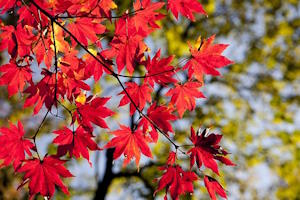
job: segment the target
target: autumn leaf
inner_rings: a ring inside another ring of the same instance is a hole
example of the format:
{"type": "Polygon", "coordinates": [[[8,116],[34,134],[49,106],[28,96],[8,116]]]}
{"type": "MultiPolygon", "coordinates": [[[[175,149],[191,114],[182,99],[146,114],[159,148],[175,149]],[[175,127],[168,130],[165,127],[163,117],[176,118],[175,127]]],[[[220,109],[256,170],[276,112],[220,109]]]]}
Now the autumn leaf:
{"type": "Polygon", "coordinates": [[[23,92],[23,90],[27,82],[30,82],[32,78],[31,70],[29,66],[30,65],[19,66],[14,62],[16,61],[11,60],[10,63],[1,66],[0,68],[0,72],[2,72],[2,74],[0,78],[0,85],[7,85],[7,87],[8,93],[10,97],[18,92],[18,91],[23,92]]]}
{"type": "Polygon", "coordinates": [[[1,11],[0,13],[3,14],[12,8],[16,5],[16,0],[6,0],[4,1],[0,1],[0,5],[1,11]]]}
{"type": "Polygon", "coordinates": [[[105,32],[105,26],[101,24],[99,20],[93,20],[89,18],[78,18],[72,23],[68,24],[69,31],[78,39],[78,41],[82,43],[83,45],[88,46],[88,38],[91,42],[92,43],[96,43],[96,42],[98,39],[97,34],[101,34],[105,32]]]}
{"type": "Polygon", "coordinates": [[[34,28],[28,25],[23,26],[19,23],[16,28],[16,29],[12,26],[4,26],[2,29],[1,27],[2,33],[0,34],[1,38],[0,50],[8,49],[8,52],[11,56],[13,58],[29,56],[31,52],[32,41],[35,40],[35,35],[32,33],[34,28]]]}
{"type": "Polygon", "coordinates": [[[176,83],[177,81],[176,79],[172,78],[173,75],[175,70],[173,66],[170,65],[174,57],[172,56],[168,56],[170,57],[160,59],[160,53],[161,55],[160,49],[151,60],[149,56],[145,64],[147,71],[145,82],[147,82],[153,87],[154,87],[154,83],[157,83],[165,86],[166,85],[172,83],[176,83]]]}
{"type": "Polygon", "coordinates": [[[54,144],[58,144],[58,150],[57,155],[60,157],[64,155],[65,155],[68,151],[71,158],[74,155],[77,159],[81,156],[87,160],[91,164],[89,160],[89,150],[100,150],[100,149],[96,143],[92,139],[93,135],[89,132],[88,132],[81,127],[78,127],[74,132],[69,129],[70,128],[65,127],[64,128],[59,130],[53,131],[54,134],[57,134],[57,136],[53,141],[54,144]]]}
{"type": "Polygon", "coordinates": [[[218,182],[218,181],[213,178],[209,176],[204,176],[204,181],[205,187],[206,187],[211,199],[213,200],[217,200],[216,195],[216,193],[222,197],[222,198],[227,199],[227,197],[226,193],[224,189],[218,182]]]}
{"type": "Polygon", "coordinates": [[[55,23],[54,22],[53,27],[51,30],[49,30],[50,33],[48,34],[52,36],[50,38],[51,40],[53,45],[51,45],[52,50],[54,51],[54,40],[55,38],[56,49],[57,53],[61,52],[63,53],[67,53],[72,50],[70,49],[72,48],[70,44],[64,39],[66,39],[66,35],[62,28],[55,23]],[[54,32],[54,38],[52,37],[53,33],[51,32],[54,32]]]}
{"type": "Polygon", "coordinates": [[[41,64],[43,60],[45,64],[47,68],[47,69],[51,69],[50,68],[52,64],[52,59],[54,56],[54,52],[51,47],[52,43],[51,39],[49,38],[41,38],[33,48],[33,52],[35,53],[38,64],[41,64]]]}
{"type": "Polygon", "coordinates": [[[176,166],[169,166],[161,167],[160,170],[165,170],[165,172],[160,179],[158,183],[158,187],[154,193],[155,196],[158,191],[159,191],[165,188],[166,188],[166,193],[164,199],[167,200],[167,192],[169,192],[173,200],[178,200],[180,195],[187,193],[192,193],[193,191],[193,181],[197,180],[198,179],[197,175],[193,172],[189,171],[183,171],[183,169],[178,165],[174,165],[176,166]]]}
{"type": "MultiPolygon", "coordinates": [[[[112,73],[107,69],[107,67],[112,70],[113,70],[112,65],[113,63],[109,60],[107,60],[103,59],[103,56],[98,56],[97,58],[103,62],[101,63],[99,62],[89,54],[85,54],[87,55],[84,55],[84,60],[86,65],[85,68],[85,73],[89,75],[87,76],[94,76],[94,80],[97,81],[100,79],[103,74],[103,72],[107,72],[105,73],[110,74],[112,73]],[[103,65],[104,64],[106,65],[103,65]]],[[[96,51],[95,54],[96,56],[96,51]]]]}
{"type": "Polygon", "coordinates": [[[206,13],[203,8],[201,4],[197,1],[199,0],[168,0],[167,3],[167,8],[171,10],[177,20],[178,18],[178,13],[180,13],[184,16],[191,20],[191,21],[195,21],[194,13],[199,13],[205,15],[206,15],[206,13]]]}
{"type": "MultiPolygon", "coordinates": [[[[142,84],[140,87],[137,83],[133,82],[126,82],[126,88],[125,88],[127,92],[130,96],[137,107],[141,110],[144,108],[147,102],[151,102],[152,96],[151,98],[151,93],[153,89],[148,86],[147,84],[142,84]]],[[[135,107],[125,92],[126,91],[122,91],[119,95],[121,94],[124,95],[120,101],[119,106],[123,106],[129,103],[130,103],[130,115],[133,115],[136,109],[135,107]]]]}
{"type": "Polygon", "coordinates": [[[176,161],[176,159],[177,157],[175,152],[173,151],[172,150],[169,154],[167,161],[167,165],[174,165],[176,161]]]}
{"type": "Polygon", "coordinates": [[[147,50],[147,46],[143,41],[141,34],[136,31],[135,27],[129,26],[127,20],[121,17],[116,23],[115,35],[113,39],[110,43],[111,48],[103,51],[101,53],[105,58],[110,59],[116,57],[116,62],[119,74],[123,70],[125,66],[131,76],[132,75],[137,64],[141,62],[144,56],[144,52],[147,50]]]}
{"type": "Polygon", "coordinates": [[[107,17],[111,17],[111,11],[112,9],[116,9],[118,7],[113,0],[101,0],[100,3],[98,0],[97,0],[97,4],[99,2],[99,5],[100,12],[103,16],[107,17]]]}
{"type": "Polygon", "coordinates": [[[132,131],[129,127],[122,125],[120,125],[120,129],[112,132],[111,133],[116,136],[110,141],[106,144],[104,148],[115,148],[113,158],[116,159],[122,155],[123,153],[125,157],[124,164],[125,165],[127,165],[131,160],[131,159],[135,158],[135,162],[137,166],[139,166],[140,156],[141,158],[141,153],[148,157],[152,158],[152,154],[150,149],[147,144],[145,139],[141,131],[142,130],[138,130],[132,131]]]}
{"type": "MultiPolygon", "coordinates": [[[[169,109],[165,106],[159,106],[155,104],[157,103],[154,103],[148,108],[147,113],[147,117],[158,127],[166,134],[168,134],[168,132],[173,132],[173,129],[171,123],[170,125],[170,121],[176,120],[178,118],[174,115],[170,113],[173,111],[169,109]]],[[[157,142],[158,138],[158,133],[155,126],[147,119],[144,117],[140,120],[139,125],[139,127],[143,127],[143,133],[146,134],[149,130],[149,133],[153,141],[153,142],[157,142]],[[151,129],[148,128],[150,127],[151,129]]]]}
{"type": "Polygon", "coordinates": [[[110,98],[102,98],[98,97],[94,98],[91,96],[86,99],[88,100],[83,103],[84,102],[77,102],[77,108],[73,113],[73,123],[77,118],[78,123],[82,125],[85,128],[92,130],[92,123],[102,128],[109,128],[104,120],[104,118],[111,116],[114,112],[104,106],[106,103],[110,98]]]}
{"type": "Polygon", "coordinates": [[[209,38],[205,40],[201,40],[201,38],[198,39],[198,41],[199,47],[197,47],[193,48],[190,44],[190,51],[192,55],[192,58],[187,62],[183,68],[184,69],[188,69],[188,74],[189,78],[195,77],[198,81],[203,82],[203,74],[207,74],[215,76],[219,76],[221,74],[215,69],[217,68],[221,68],[231,64],[233,64],[233,62],[224,56],[220,54],[224,53],[222,52],[229,46],[226,44],[213,44],[214,38],[215,40],[215,35],[214,35],[209,38]]]}
{"type": "Polygon", "coordinates": [[[3,161],[3,162],[0,166],[0,167],[5,166],[7,166],[12,163],[13,166],[16,171],[21,164],[24,159],[25,161],[25,153],[30,156],[32,155],[30,150],[34,148],[34,144],[29,140],[24,138],[24,134],[25,134],[22,123],[18,120],[18,126],[15,125],[11,123],[10,124],[9,128],[3,127],[0,128],[0,157],[3,161]]]}
{"type": "Polygon", "coordinates": [[[31,84],[24,92],[24,93],[28,93],[29,95],[26,99],[23,106],[25,108],[32,106],[36,106],[34,108],[34,114],[37,114],[41,109],[44,104],[45,104],[46,108],[49,109],[54,105],[56,105],[56,102],[54,102],[55,96],[55,90],[56,92],[56,97],[58,100],[59,94],[62,94],[60,87],[57,86],[57,89],[55,89],[56,78],[55,73],[53,73],[45,69],[43,69],[42,75],[44,75],[44,79],[43,77],[37,84],[32,83],[34,82],[29,83],[31,84]]]}
{"type": "MultiPolygon", "coordinates": [[[[38,37],[38,41],[41,41],[43,36],[45,40],[46,39],[45,34],[44,35],[46,29],[48,29],[48,23],[50,22],[49,18],[39,11],[35,6],[31,4],[27,4],[27,6],[20,6],[17,12],[19,16],[18,21],[18,23],[26,24],[33,27],[36,27],[40,26],[39,34],[41,34],[38,37]],[[39,19],[38,21],[36,20],[39,19]]],[[[48,2],[47,1],[39,2],[39,4],[45,8],[49,6],[47,4],[48,2]]],[[[16,3],[20,5],[22,3],[19,1],[16,3]]]]}
{"type": "Polygon", "coordinates": [[[21,187],[29,181],[29,193],[30,199],[33,199],[36,194],[40,193],[42,196],[51,198],[55,191],[55,186],[58,186],[65,194],[69,194],[68,189],[61,180],[61,177],[65,178],[70,177],[74,177],[63,165],[66,161],[56,158],[52,156],[47,156],[42,160],[36,159],[36,158],[25,160],[23,165],[18,169],[18,172],[25,173],[22,184],[18,187],[21,187]]]}
{"type": "Polygon", "coordinates": [[[218,166],[216,160],[218,160],[227,165],[229,165],[234,166],[235,164],[225,157],[223,156],[228,154],[226,151],[221,148],[219,144],[221,140],[222,136],[217,134],[212,133],[208,134],[208,129],[204,129],[204,130],[201,134],[198,130],[196,135],[195,131],[191,126],[191,136],[190,138],[194,145],[194,147],[189,150],[187,154],[190,154],[190,167],[192,167],[196,161],[198,168],[201,168],[202,164],[203,163],[205,167],[209,168],[214,172],[219,175],[218,166]]]}
{"type": "Polygon", "coordinates": [[[156,24],[156,21],[162,19],[165,15],[162,14],[158,12],[155,12],[163,7],[165,3],[163,2],[153,2],[149,0],[145,0],[141,1],[135,1],[133,5],[133,7],[136,12],[130,19],[130,25],[135,27],[137,31],[138,32],[143,35],[146,36],[152,32],[155,28],[160,28],[158,24],[156,24]]]}
{"type": "Polygon", "coordinates": [[[82,91],[83,90],[89,91],[90,90],[90,86],[84,82],[85,80],[89,78],[89,77],[86,72],[86,63],[82,60],[77,58],[76,56],[77,52],[73,50],[72,52],[68,53],[62,58],[61,59],[58,67],[59,67],[62,73],[60,74],[62,75],[57,78],[57,84],[60,89],[62,92],[61,96],[67,95],[68,100],[72,102],[82,91]]]}
{"type": "Polygon", "coordinates": [[[175,88],[170,89],[166,94],[166,96],[172,96],[171,99],[171,103],[176,106],[178,113],[181,119],[186,110],[190,110],[190,111],[194,110],[194,109],[196,105],[195,99],[198,98],[205,98],[205,96],[199,90],[199,88],[203,85],[201,84],[202,83],[189,81],[189,82],[184,83],[183,85],[177,84],[175,84],[175,88]]]}

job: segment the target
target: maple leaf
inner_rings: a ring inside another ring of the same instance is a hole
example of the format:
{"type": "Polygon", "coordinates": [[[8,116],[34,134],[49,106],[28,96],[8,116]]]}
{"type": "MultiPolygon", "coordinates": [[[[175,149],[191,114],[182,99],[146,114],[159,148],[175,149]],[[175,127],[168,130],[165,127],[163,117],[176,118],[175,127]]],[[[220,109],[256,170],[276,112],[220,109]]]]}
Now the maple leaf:
{"type": "MultiPolygon", "coordinates": [[[[178,118],[174,115],[170,113],[173,111],[169,109],[165,106],[157,106],[154,102],[149,108],[147,111],[147,117],[158,127],[165,133],[168,134],[168,132],[173,132],[173,130],[172,126],[169,121],[172,121],[177,119],[178,118]]],[[[154,142],[157,142],[158,136],[157,130],[153,124],[149,122],[149,120],[144,117],[140,120],[139,125],[139,127],[143,127],[143,131],[144,135],[148,130],[150,126],[151,129],[149,133],[151,137],[154,142]]]]}
{"type": "MultiPolygon", "coordinates": [[[[130,96],[137,107],[141,110],[143,110],[144,106],[145,106],[146,102],[151,102],[151,93],[153,89],[148,86],[147,84],[143,84],[140,86],[134,82],[126,82],[126,90],[127,92],[130,96]]],[[[120,101],[119,106],[123,106],[129,103],[130,103],[130,115],[133,115],[136,109],[134,105],[133,105],[124,90],[120,94],[124,95],[120,101]]]]}
{"type": "Polygon", "coordinates": [[[183,171],[183,169],[178,165],[174,165],[176,166],[169,166],[161,167],[160,170],[166,170],[165,172],[160,179],[158,183],[158,187],[154,193],[154,195],[159,191],[165,188],[166,188],[166,193],[164,199],[167,200],[167,192],[170,192],[170,195],[173,200],[178,200],[180,195],[187,193],[192,193],[193,191],[193,181],[198,180],[197,176],[194,172],[188,171],[183,171]]]}
{"type": "Polygon", "coordinates": [[[3,127],[0,128],[0,159],[3,159],[3,163],[0,166],[7,166],[11,163],[12,163],[15,170],[20,166],[23,160],[25,160],[25,153],[30,156],[32,155],[30,151],[30,149],[34,149],[34,145],[30,140],[26,139],[24,139],[24,134],[25,134],[22,123],[18,120],[18,126],[13,125],[11,122],[9,128],[3,127]]]}
{"type": "Polygon", "coordinates": [[[146,36],[150,33],[156,28],[161,28],[154,22],[161,19],[166,16],[160,13],[156,12],[155,12],[163,7],[165,3],[163,2],[154,2],[154,3],[149,0],[145,0],[141,1],[136,1],[133,5],[133,7],[136,12],[130,19],[130,20],[129,24],[135,27],[137,31],[138,32],[144,36],[146,36]]]}
{"type": "Polygon", "coordinates": [[[102,0],[99,2],[98,0],[96,1],[100,3],[99,4],[100,13],[104,13],[102,14],[106,17],[111,17],[111,10],[117,8],[117,6],[114,2],[113,0],[102,0]]]}
{"type": "Polygon", "coordinates": [[[55,191],[55,186],[58,186],[65,194],[69,194],[67,187],[62,182],[60,177],[66,178],[69,177],[74,177],[63,165],[66,161],[56,158],[52,156],[47,156],[42,160],[34,158],[29,160],[25,160],[23,165],[18,169],[18,172],[25,173],[22,184],[18,187],[21,187],[29,181],[29,191],[30,199],[33,199],[34,196],[39,193],[45,197],[49,197],[51,199],[55,191]]]}
{"type": "Polygon", "coordinates": [[[172,151],[169,153],[169,155],[167,161],[167,165],[174,165],[176,160],[176,153],[172,151]]]}
{"type": "MultiPolygon", "coordinates": [[[[53,25],[53,30],[52,27],[49,31],[50,33],[47,35],[51,35],[50,40],[51,38],[52,44],[54,44],[53,36],[52,38],[53,33],[52,32],[54,32],[55,37],[56,49],[57,53],[59,52],[66,53],[72,50],[69,43],[65,40],[66,36],[65,32],[64,31],[60,26],[55,23],[53,25]]],[[[54,46],[55,45],[51,45],[52,50],[54,51],[54,46]]]]}
{"type": "MultiPolygon", "coordinates": [[[[40,36],[41,38],[44,31],[43,28],[45,28],[47,29],[49,22],[49,18],[46,16],[41,12],[32,4],[28,5],[28,4],[25,6],[21,6],[18,10],[17,12],[19,16],[18,21],[18,23],[29,25],[38,29],[40,29],[40,36]]],[[[40,0],[39,4],[43,6],[45,9],[45,6],[47,2],[41,2],[40,0]]]]}
{"type": "Polygon", "coordinates": [[[72,7],[72,5],[76,4],[76,1],[70,0],[54,0],[52,1],[42,1],[42,2],[47,5],[41,5],[42,8],[49,9],[47,12],[52,13],[52,16],[58,15],[68,11],[69,10],[67,9],[72,7]]]}
{"type": "Polygon", "coordinates": [[[193,128],[191,126],[191,135],[190,140],[194,143],[194,147],[189,150],[188,153],[190,153],[190,167],[192,167],[196,160],[198,168],[201,168],[202,164],[202,163],[208,168],[209,168],[214,172],[219,175],[218,166],[216,161],[214,160],[218,160],[227,165],[236,165],[233,163],[228,159],[223,156],[229,154],[219,146],[220,140],[221,142],[222,135],[219,135],[212,133],[208,135],[208,129],[204,129],[204,130],[201,134],[198,130],[197,132],[197,136],[193,128]]]}
{"type": "Polygon", "coordinates": [[[4,50],[4,49],[8,48],[8,52],[12,57],[13,58],[17,58],[17,56],[22,57],[31,55],[30,54],[32,41],[34,41],[35,37],[32,32],[33,32],[33,27],[32,27],[28,25],[23,26],[19,23],[16,29],[12,26],[4,26],[1,30],[3,31],[0,35],[2,40],[1,41],[0,50],[4,50]]]}
{"type": "Polygon", "coordinates": [[[209,176],[204,175],[206,176],[204,176],[204,181],[205,187],[206,187],[211,199],[213,200],[217,200],[216,196],[215,192],[216,193],[222,197],[226,199],[227,199],[227,197],[226,193],[224,189],[218,182],[218,181],[213,178],[209,176]]]}
{"type": "Polygon", "coordinates": [[[31,81],[32,77],[31,71],[29,66],[27,65],[23,66],[19,66],[14,62],[16,61],[11,60],[10,63],[1,66],[0,68],[0,72],[2,72],[2,74],[0,78],[0,85],[7,85],[8,93],[10,97],[18,92],[18,91],[23,92],[26,82],[27,82],[31,81]]]}
{"type": "Polygon", "coordinates": [[[111,133],[116,136],[110,141],[106,144],[104,148],[113,148],[115,147],[113,158],[116,159],[122,155],[123,153],[125,157],[124,164],[125,165],[127,165],[131,160],[131,159],[135,158],[135,162],[137,166],[139,166],[140,156],[141,158],[141,153],[148,157],[152,158],[152,154],[150,149],[147,144],[145,139],[141,131],[142,130],[138,130],[132,131],[129,127],[122,125],[120,125],[120,129],[112,132],[111,133]]]}
{"type": "Polygon", "coordinates": [[[62,97],[65,93],[69,101],[73,101],[73,97],[77,97],[81,92],[81,90],[86,90],[86,91],[90,90],[90,87],[84,82],[83,81],[90,77],[88,77],[86,71],[85,73],[86,67],[85,63],[82,59],[78,59],[76,56],[77,52],[75,51],[71,51],[73,52],[66,53],[64,57],[60,60],[59,67],[61,70],[62,74],[59,78],[57,82],[58,86],[60,86],[62,91],[63,91],[62,95],[62,97]]]}
{"type": "Polygon", "coordinates": [[[106,123],[103,118],[109,117],[110,116],[114,114],[115,113],[103,105],[107,104],[105,103],[111,98],[101,98],[99,97],[93,98],[93,96],[89,96],[86,100],[84,96],[84,102],[77,102],[77,109],[74,111],[73,116],[73,123],[77,118],[78,123],[82,125],[84,129],[85,127],[89,130],[93,129],[91,123],[95,124],[102,128],[108,128],[107,124],[106,123]]]}
{"type": "MultiPolygon", "coordinates": [[[[54,52],[51,47],[52,43],[51,39],[49,38],[45,38],[38,40],[38,41],[35,46],[34,46],[32,50],[34,53],[37,61],[40,66],[43,60],[46,66],[49,70],[52,64],[52,60],[54,56],[54,52]]],[[[43,37],[42,35],[41,37],[43,37]]]]}
{"type": "Polygon", "coordinates": [[[6,0],[4,1],[0,1],[0,5],[1,11],[0,13],[3,14],[12,8],[16,5],[16,0],[6,0]]]}
{"type": "Polygon", "coordinates": [[[116,57],[116,61],[119,73],[126,67],[130,75],[132,75],[134,71],[136,64],[141,62],[144,55],[144,53],[147,49],[146,45],[143,41],[143,37],[136,30],[134,26],[129,26],[126,18],[120,18],[116,23],[115,35],[113,39],[110,43],[111,48],[103,51],[100,53],[106,58],[111,59],[116,57]]]}
{"type": "Polygon", "coordinates": [[[100,34],[104,33],[106,29],[104,25],[100,24],[100,21],[98,20],[92,20],[89,18],[78,18],[77,20],[72,23],[68,24],[69,30],[78,40],[78,41],[82,43],[83,45],[88,46],[88,38],[91,42],[92,43],[97,43],[95,42],[99,39],[98,38],[96,34],[100,34]]]}
{"type": "Polygon", "coordinates": [[[90,138],[95,137],[89,132],[85,131],[82,127],[78,127],[75,132],[71,131],[69,128],[65,127],[63,129],[59,130],[53,131],[53,133],[58,135],[53,141],[54,144],[58,144],[58,156],[60,157],[64,155],[68,152],[69,152],[71,158],[74,155],[77,159],[81,155],[91,164],[89,160],[89,153],[88,149],[91,150],[100,150],[100,149],[96,143],[90,138]]]}
{"type": "MultiPolygon", "coordinates": [[[[92,14],[92,13],[99,16],[101,14],[98,12],[96,12],[99,5],[103,0],[99,1],[100,0],[75,0],[77,1],[72,0],[71,2],[70,0],[70,6],[66,7],[67,11],[67,13],[72,15],[79,16],[90,16],[87,14],[92,14]]],[[[65,3],[63,1],[59,1],[59,3],[61,2],[65,3]]],[[[60,5],[59,6],[60,8],[60,5]]]]}
{"type": "MultiPolygon", "coordinates": [[[[24,103],[24,108],[29,107],[35,105],[34,112],[35,115],[39,112],[45,102],[45,105],[48,110],[49,109],[53,106],[51,105],[56,105],[56,102],[54,102],[55,91],[56,79],[55,73],[53,73],[45,69],[43,69],[42,73],[45,77],[36,84],[35,85],[32,81],[30,84],[32,84],[23,92],[25,93],[29,93],[29,95],[26,99],[24,103]]],[[[58,99],[59,94],[64,94],[61,90],[59,86],[57,86],[57,88],[56,95],[57,95],[56,99],[58,99]]]]}
{"type": "Polygon", "coordinates": [[[166,58],[159,59],[160,57],[160,49],[155,55],[152,60],[151,60],[149,56],[147,60],[145,64],[147,71],[145,82],[148,82],[152,87],[154,86],[154,82],[159,84],[166,85],[171,83],[175,83],[178,81],[172,77],[175,72],[174,71],[174,67],[170,65],[174,57],[175,56],[170,56],[166,58]]]}
{"type": "Polygon", "coordinates": [[[193,13],[199,13],[205,15],[207,15],[202,6],[198,1],[199,0],[168,0],[167,4],[167,8],[171,10],[171,11],[178,20],[178,13],[180,13],[184,16],[191,20],[191,21],[195,21],[195,17],[194,17],[193,13]]]}
{"type": "Polygon", "coordinates": [[[2,24],[1,23],[1,28],[0,39],[1,37],[0,50],[2,51],[6,49],[7,48],[9,54],[13,56],[11,57],[15,57],[17,52],[17,49],[15,44],[16,40],[16,38],[14,34],[15,29],[14,26],[11,25],[7,26],[2,26],[2,24]]]}
{"type": "Polygon", "coordinates": [[[192,111],[195,107],[196,106],[195,102],[195,98],[205,98],[205,97],[199,90],[199,89],[202,85],[201,83],[197,82],[188,81],[182,85],[176,83],[174,88],[169,90],[166,94],[166,96],[172,96],[171,99],[171,103],[176,106],[178,113],[181,119],[186,110],[188,110],[192,111]]]}
{"type": "Polygon", "coordinates": [[[197,43],[201,46],[193,48],[190,44],[190,51],[192,55],[192,58],[187,62],[183,68],[184,69],[188,69],[188,75],[190,79],[193,76],[198,80],[201,82],[203,81],[203,74],[207,74],[215,76],[219,76],[221,74],[215,69],[218,68],[224,67],[233,63],[232,61],[225,57],[226,56],[221,55],[223,52],[228,46],[227,44],[212,44],[215,38],[215,34],[209,38],[201,41],[201,40],[200,36],[197,43]]]}
{"type": "MultiPolygon", "coordinates": [[[[94,80],[97,81],[100,79],[104,72],[108,74],[112,74],[111,73],[107,68],[107,67],[112,70],[113,70],[112,65],[113,65],[112,61],[104,59],[104,57],[100,55],[97,58],[103,62],[101,63],[90,55],[91,54],[87,54],[83,56],[85,63],[86,63],[85,72],[87,75],[88,76],[94,76],[94,80]],[[102,64],[102,63],[106,65],[105,66],[103,65],[102,64]]],[[[93,50],[89,50],[96,56],[97,54],[97,52],[93,50]]]]}
{"type": "Polygon", "coordinates": [[[30,55],[31,49],[31,45],[33,40],[35,40],[34,37],[35,37],[32,32],[34,28],[27,25],[23,27],[20,25],[18,25],[16,31],[14,32],[16,39],[17,43],[16,43],[18,51],[18,55],[21,57],[23,57],[29,55],[30,55]]]}

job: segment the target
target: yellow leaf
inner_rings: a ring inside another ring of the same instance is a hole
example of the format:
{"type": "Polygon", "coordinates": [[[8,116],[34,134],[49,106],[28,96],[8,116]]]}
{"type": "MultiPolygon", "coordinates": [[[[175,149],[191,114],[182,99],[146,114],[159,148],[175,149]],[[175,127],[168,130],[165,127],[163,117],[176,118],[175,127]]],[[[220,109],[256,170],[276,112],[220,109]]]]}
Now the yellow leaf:
{"type": "Polygon", "coordinates": [[[82,93],[76,98],[76,102],[78,102],[82,104],[85,104],[86,100],[86,97],[84,93],[82,93]]]}

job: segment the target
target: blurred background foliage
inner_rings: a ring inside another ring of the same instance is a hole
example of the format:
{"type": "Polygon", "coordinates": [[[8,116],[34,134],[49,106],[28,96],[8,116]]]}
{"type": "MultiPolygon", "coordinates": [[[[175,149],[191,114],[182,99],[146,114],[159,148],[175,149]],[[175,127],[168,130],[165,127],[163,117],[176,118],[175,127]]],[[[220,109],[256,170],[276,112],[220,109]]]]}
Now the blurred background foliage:
{"type": "MultiPolygon", "coordinates": [[[[199,101],[196,111],[185,114],[185,120],[175,123],[177,141],[188,142],[189,124],[193,123],[194,127],[212,127],[212,130],[223,134],[223,146],[231,152],[230,158],[238,165],[233,168],[222,166],[222,178],[217,177],[226,187],[229,199],[300,199],[300,48],[300,2],[296,0],[253,0],[249,1],[231,0],[201,0],[209,18],[198,16],[196,22],[190,22],[183,17],[176,21],[173,16],[168,15],[160,24],[163,29],[154,33],[146,40],[151,49],[151,55],[160,48],[165,55],[175,54],[177,59],[173,64],[184,63],[189,54],[187,42],[194,43],[199,36],[206,38],[216,33],[216,42],[231,44],[225,53],[235,64],[221,70],[223,77],[218,78],[206,77],[203,91],[207,98],[199,101]]],[[[102,191],[108,199],[153,199],[152,195],[155,187],[153,180],[162,174],[154,165],[165,163],[170,147],[167,141],[162,140],[153,147],[154,161],[145,160],[139,174],[134,165],[121,169],[121,162],[115,161],[113,167],[109,162],[109,152],[103,151],[97,154],[93,154],[93,168],[87,167],[80,168],[76,162],[70,163],[71,171],[77,176],[71,182],[71,199],[90,199],[97,196],[97,192],[102,191]],[[107,192],[103,189],[105,181],[107,192]],[[93,172],[88,173],[86,169],[93,172]]],[[[31,118],[32,111],[28,109],[24,110],[21,96],[17,95],[7,100],[6,88],[0,87],[0,125],[7,125],[7,119],[15,123],[19,118],[25,125],[29,134],[35,130],[42,115],[31,118]]],[[[27,198],[26,190],[16,191],[18,179],[11,168],[0,170],[0,199],[16,199],[27,198]]],[[[51,117],[42,129],[45,134],[41,138],[41,144],[55,152],[54,147],[47,147],[45,141],[52,141],[48,133],[52,130],[62,125],[65,121],[51,117]]],[[[199,182],[196,186],[197,190],[194,197],[186,197],[183,199],[209,199],[203,187],[203,182],[199,182]]],[[[131,1],[116,1],[121,12],[131,7],[131,1]]],[[[97,130],[96,135],[100,145],[102,140],[107,140],[107,134],[101,134],[101,130],[97,130]]],[[[13,16],[5,17],[7,23],[14,24],[13,16]]],[[[67,199],[67,197],[58,192],[55,199],[67,199]]],[[[95,91],[103,90],[96,83],[95,91]]],[[[2,61],[7,59],[7,55],[3,54],[2,61]]],[[[117,120],[125,116],[119,115],[117,120]]],[[[182,164],[187,163],[183,158],[182,164]]],[[[163,198],[158,195],[157,199],[163,198]]]]}

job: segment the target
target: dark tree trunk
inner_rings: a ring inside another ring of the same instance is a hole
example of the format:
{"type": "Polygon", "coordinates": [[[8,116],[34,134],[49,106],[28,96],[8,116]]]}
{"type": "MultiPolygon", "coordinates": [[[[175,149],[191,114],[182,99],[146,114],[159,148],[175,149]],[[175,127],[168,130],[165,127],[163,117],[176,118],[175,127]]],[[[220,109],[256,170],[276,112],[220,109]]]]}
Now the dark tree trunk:
{"type": "Polygon", "coordinates": [[[102,180],[98,182],[97,189],[95,193],[94,200],[104,200],[107,193],[109,187],[114,177],[112,170],[113,157],[114,149],[107,149],[106,154],[106,168],[105,173],[102,180]]]}

